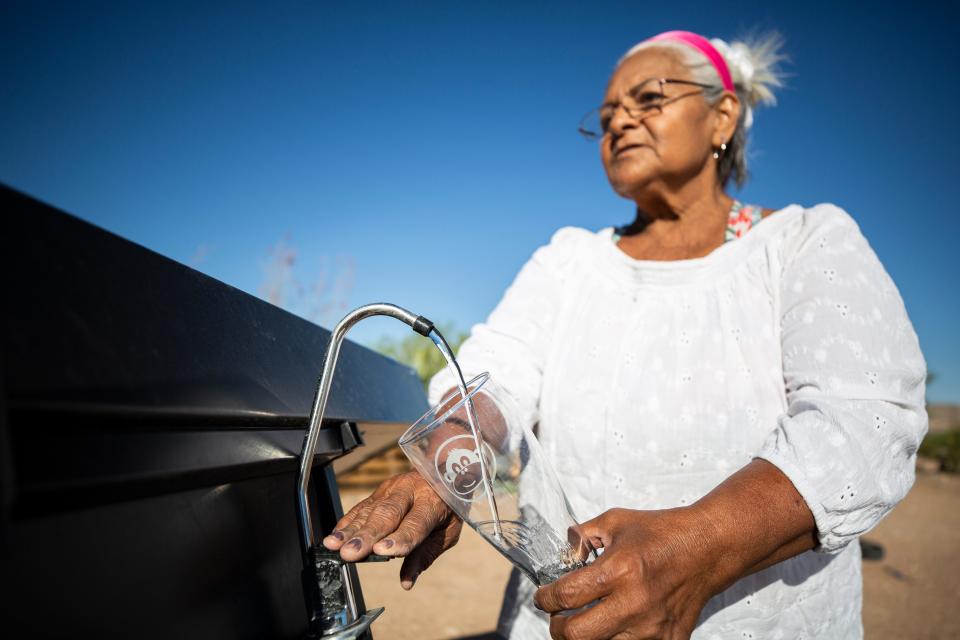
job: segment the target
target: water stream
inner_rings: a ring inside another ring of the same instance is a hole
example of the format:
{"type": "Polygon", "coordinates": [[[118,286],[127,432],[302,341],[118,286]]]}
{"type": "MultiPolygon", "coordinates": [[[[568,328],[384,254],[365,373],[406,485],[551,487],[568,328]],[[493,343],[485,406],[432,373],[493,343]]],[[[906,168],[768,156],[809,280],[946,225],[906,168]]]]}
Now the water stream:
{"type": "Polygon", "coordinates": [[[503,534],[499,515],[493,492],[493,483],[488,471],[483,448],[484,441],[478,426],[472,399],[468,398],[466,384],[462,371],[446,341],[435,327],[429,335],[446,360],[450,368],[454,370],[459,391],[462,397],[466,400],[465,405],[468,420],[478,455],[483,484],[492,518],[493,534],[497,540],[502,540],[503,534]]]}
{"type": "Polygon", "coordinates": [[[474,528],[500,553],[509,560],[539,587],[552,582],[566,574],[585,565],[585,560],[580,558],[570,544],[557,538],[547,526],[531,527],[519,521],[503,520],[501,524],[501,538],[497,540],[490,540],[494,522],[478,522],[474,528]]]}

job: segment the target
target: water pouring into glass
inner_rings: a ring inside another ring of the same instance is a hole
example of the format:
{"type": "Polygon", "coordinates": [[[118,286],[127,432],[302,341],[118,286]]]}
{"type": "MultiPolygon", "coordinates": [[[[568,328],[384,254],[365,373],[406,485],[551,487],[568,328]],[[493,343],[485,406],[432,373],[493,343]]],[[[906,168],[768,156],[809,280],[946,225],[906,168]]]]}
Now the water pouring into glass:
{"type": "MultiPolygon", "coordinates": [[[[459,385],[408,429],[400,439],[400,446],[417,470],[452,510],[539,587],[596,559],[596,553],[589,541],[581,532],[557,477],[531,430],[520,418],[520,413],[509,395],[485,373],[459,385]]],[[[451,365],[459,376],[459,368],[451,357],[451,365]]]]}

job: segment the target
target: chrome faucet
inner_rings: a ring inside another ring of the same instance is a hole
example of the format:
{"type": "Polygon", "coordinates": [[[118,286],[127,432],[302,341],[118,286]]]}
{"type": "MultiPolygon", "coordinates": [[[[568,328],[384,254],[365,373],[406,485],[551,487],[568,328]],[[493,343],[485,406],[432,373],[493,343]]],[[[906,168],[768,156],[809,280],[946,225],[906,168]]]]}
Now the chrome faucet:
{"type": "MultiPolygon", "coordinates": [[[[323,548],[316,534],[309,506],[308,491],[316,447],[341,345],[347,332],[361,320],[374,316],[389,316],[408,324],[414,331],[426,337],[435,329],[432,322],[395,305],[384,303],[375,303],[362,306],[348,313],[333,329],[327,350],[301,454],[298,481],[298,506],[304,561],[302,579],[309,620],[310,637],[328,640],[352,640],[365,632],[376,617],[383,611],[382,607],[361,614],[358,610],[347,565],[336,552],[331,552],[323,548]]],[[[367,560],[389,560],[385,557],[370,556],[367,560]]]]}

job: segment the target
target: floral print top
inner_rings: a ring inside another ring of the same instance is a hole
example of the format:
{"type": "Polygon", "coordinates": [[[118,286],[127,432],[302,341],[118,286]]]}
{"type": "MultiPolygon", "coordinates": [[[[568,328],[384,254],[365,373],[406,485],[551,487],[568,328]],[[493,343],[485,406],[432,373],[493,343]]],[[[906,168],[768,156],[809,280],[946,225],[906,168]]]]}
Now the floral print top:
{"type": "Polygon", "coordinates": [[[735,200],[731,209],[728,220],[725,236],[725,241],[730,241],[741,237],[745,234],[762,219],[762,208],[754,205],[745,205],[740,202],[735,200]]]}

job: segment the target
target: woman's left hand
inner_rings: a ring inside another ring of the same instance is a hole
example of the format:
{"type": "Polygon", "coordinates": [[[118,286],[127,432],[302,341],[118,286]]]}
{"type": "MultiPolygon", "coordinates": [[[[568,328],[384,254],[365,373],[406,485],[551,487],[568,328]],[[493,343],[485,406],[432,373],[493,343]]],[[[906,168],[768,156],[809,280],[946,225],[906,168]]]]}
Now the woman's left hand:
{"type": "Polygon", "coordinates": [[[688,639],[706,602],[725,586],[720,569],[720,550],[713,548],[716,537],[703,517],[692,507],[653,511],[613,509],[582,525],[582,532],[595,546],[604,548],[604,553],[592,564],[566,575],[536,592],[535,601],[538,607],[551,614],[550,633],[556,640],[631,639],[650,638],[676,640],[688,639]],[[579,613],[562,613],[598,601],[593,607],[579,613]]]}

